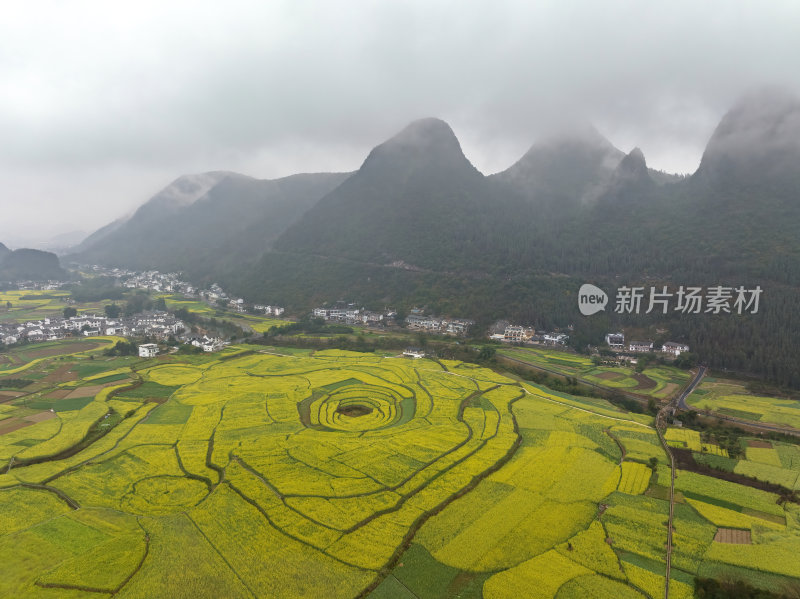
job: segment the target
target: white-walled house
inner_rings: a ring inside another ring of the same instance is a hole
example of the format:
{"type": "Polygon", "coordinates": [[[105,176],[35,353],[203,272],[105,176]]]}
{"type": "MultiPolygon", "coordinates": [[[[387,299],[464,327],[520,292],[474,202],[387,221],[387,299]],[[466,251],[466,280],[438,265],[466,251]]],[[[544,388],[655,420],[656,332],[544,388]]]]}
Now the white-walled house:
{"type": "Polygon", "coordinates": [[[685,344],[678,343],[672,342],[667,342],[662,345],[662,352],[670,354],[676,357],[685,352],[689,352],[689,346],[685,344]]]}
{"type": "Polygon", "coordinates": [[[605,336],[605,340],[609,347],[613,349],[623,350],[625,345],[624,342],[624,335],[621,333],[609,333],[605,336]]]}
{"type": "Polygon", "coordinates": [[[151,344],[142,344],[138,346],[139,357],[149,358],[156,357],[158,353],[158,348],[157,344],[151,344]]]}
{"type": "Polygon", "coordinates": [[[505,341],[514,342],[522,342],[524,339],[524,334],[525,332],[523,327],[518,325],[510,325],[505,328],[503,337],[505,341]]]}
{"type": "Polygon", "coordinates": [[[631,341],[629,345],[629,351],[636,353],[650,353],[653,349],[653,342],[649,341],[631,341]]]}

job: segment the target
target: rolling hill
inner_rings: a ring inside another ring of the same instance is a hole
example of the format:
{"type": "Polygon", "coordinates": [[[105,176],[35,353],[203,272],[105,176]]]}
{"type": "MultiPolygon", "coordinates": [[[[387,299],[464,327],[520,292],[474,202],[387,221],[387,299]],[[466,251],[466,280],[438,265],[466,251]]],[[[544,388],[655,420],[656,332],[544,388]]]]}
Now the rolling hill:
{"type": "Polygon", "coordinates": [[[67,273],[61,267],[58,257],[52,253],[39,250],[22,248],[12,251],[0,242],[0,281],[33,280],[64,279],[67,273]]]}

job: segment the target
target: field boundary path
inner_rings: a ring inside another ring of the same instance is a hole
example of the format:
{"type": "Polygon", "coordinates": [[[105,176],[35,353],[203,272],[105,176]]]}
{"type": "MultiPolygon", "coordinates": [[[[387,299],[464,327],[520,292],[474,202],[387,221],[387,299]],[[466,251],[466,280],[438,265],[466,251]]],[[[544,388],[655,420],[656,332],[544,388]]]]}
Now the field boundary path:
{"type": "Polygon", "coordinates": [[[673,400],[659,410],[656,419],[656,430],[663,448],[669,459],[671,476],[669,495],[669,514],[667,526],[667,538],[664,599],[669,599],[669,587],[671,572],[671,563],[674,505],[675,460],[672,452],[664,437],[663,432],[668,426],[667,415],[673,415],[678,408],[685,405],[685,399],[696,387],[705,375],[706,370],[705,366],[701,366],[693,379],[673,400]]]}
{"type": "MultiPolygon", "coordinates": [[[[572,377],[580,384],[606,392],[615,391],[627,397],[643,403],[647,402],[651,397],[642,395],[623,389],[606,387],[579,377],[565,374],[556,370],[537,365],[503,354],[499,356],[505,360],[536,370],[564,378],[572,377]]],[[[800,430],[782,427],[778,425],[773,425],[738,418],[713,411],[709,411],[707,416],[722,420],[760,431],[775,432],[800,437],[800,430]]],[[[681,393],[676,409],[685,410],[691,410],[696,409],[686,403],[686,399],[697,386],[692,384],[681,393]]],[[[705,375],[707,371],[707,367],[701,365],[700,370],[705,375]]]]}

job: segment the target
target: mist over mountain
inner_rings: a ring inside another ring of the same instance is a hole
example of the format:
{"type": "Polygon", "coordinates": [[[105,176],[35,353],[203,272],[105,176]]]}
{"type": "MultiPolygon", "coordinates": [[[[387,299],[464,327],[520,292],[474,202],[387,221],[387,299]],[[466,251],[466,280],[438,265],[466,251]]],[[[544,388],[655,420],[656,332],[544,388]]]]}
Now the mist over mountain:
{"type": "Polygon", "coordinates": [[[152,197],[132,214],[117,219],[95,231],[70,250],[69,254],[80,254],[94,247],[103,247],[98,245],[101,240],[126,227],[128,231],[138,231],[143,234],[163,220],[175,214],[201,197],[224,178],[238,175],[223,171],[212,172],[186,175],[179,177],[152,197]]]}
{"type": "Polygon", "coordinates": [[[320,302],[349,298],[375,307],[425,305],[431,310],[487,321],[502,317],[543,327],[575,325],[574,338],[596,343],[603,329],[657,321],[607,313],[588,321],[576,313],[575,292],[587,279],[611,290],[618,285],[759,285],[768,290],[762,312],[747,319],[661,317],[673,334],[686,340],[715,366],[766,373],[774,381],[800,386],[794,362],[800,358],[800,342],[788,332],[799,309],[800,253],[795,224],[800,222],[798,100],[794,96],[768,91],[746,96],[725,115],[708,144],[698,171],[686,179],[651,170],[640,148],[625,154],[592,128],[574,130],[537,142],[509,169],[486,178],[469,162],[449,124],[436,118],[416,121],[372,150],[356,173],[341,175],[303,175],[267,182],[229,173],[191,203],[164,193],[75,257],[85,260],[132,267],[183,270],[202,280],[219,280],[234,292],[251,299],[278,302],[300,312],[320,302]]]}
{"type": "Polygon", "coordinates": [[[796,193],[800,182],[800,98],[784,90],[778,89],[762,89],[743,96],[723,118],[711,137],[694,178],[713,184],[750,187],[767,186],[773,191],[796,193]]]}
{"type": "Polygon", "coordinates": [[[555,135],[535,144],[514,164],[506,170],[496,174],[492,178],[507,185],[522,196],[541,205],[552,203],[582,204],[597,198],[606,183],[624,156],[623,152],[616,148],[593,127],[587,126],[555,135]]]}
{"type": "Polygon", "coordinates": [[[139,269],[183,270],[195,277],[201,277],[216,269],[223,269],[256,259],[283,230],[326,193],[346,178],[348,174],[302,174],[275,180],[260,180],[234,173],[215,172],[181,177],[140,207],[130,218],[113,222],[90,236],[68,258],[72,260],[115,265],[139,269]]]}

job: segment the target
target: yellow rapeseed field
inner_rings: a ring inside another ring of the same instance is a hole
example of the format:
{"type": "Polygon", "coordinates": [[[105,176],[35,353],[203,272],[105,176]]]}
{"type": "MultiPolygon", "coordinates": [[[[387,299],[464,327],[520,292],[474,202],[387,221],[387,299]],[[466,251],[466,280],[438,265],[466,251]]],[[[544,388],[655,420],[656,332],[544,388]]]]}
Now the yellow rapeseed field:
{"type": "MultiPolygon", "coordinates": [[[[67,409],[0,436],[0,459],[7,465],[0,475],[0,596],[24,597],[111,595],[124,599],[152,597],[354,597],[379,585],[389,573],[408,584],[428,568],[474,582],[470,592],[488,598],[537,598],[661,596],[664,580],[657,572],[664,559],[666,502],[651,496],[659,487],[645,463],[653,456],[665,461],[649,416],[629,414],[600,399],[568,396],[459,361],[413,360],[334,350],[292,356],[262,353],[249,346],[201,360],[173,355],[161,361],[109,361],[107,371],[97,371],[97,361],[82,360],[83,380],[58,383],[59,397],[111,375],[127,375],[131,380],[93,389],[94,397],[80,397],[67,409]]],[[[793,558],[800,547],[800,519],[794,508],[776,505],[773,495],[680,472],[678,483],[687,500],[676,507],[675,567],[694,572],[704,560],[800,577],[793,558]],[[712,540],[716,526],[740,526],[753,532],[752,546],[722,546],[712,540]]],[[[670,442],[722,455],[689,430],[669,430],[670,442]]],[[[747,451],[753,464],[776,461],[772,453],[747,451]]],[[[673,580],[671,596],[690,597],[691,587],[673,580]]],[[[377,586],[374,599],[390,597],[377,586]]]]}

